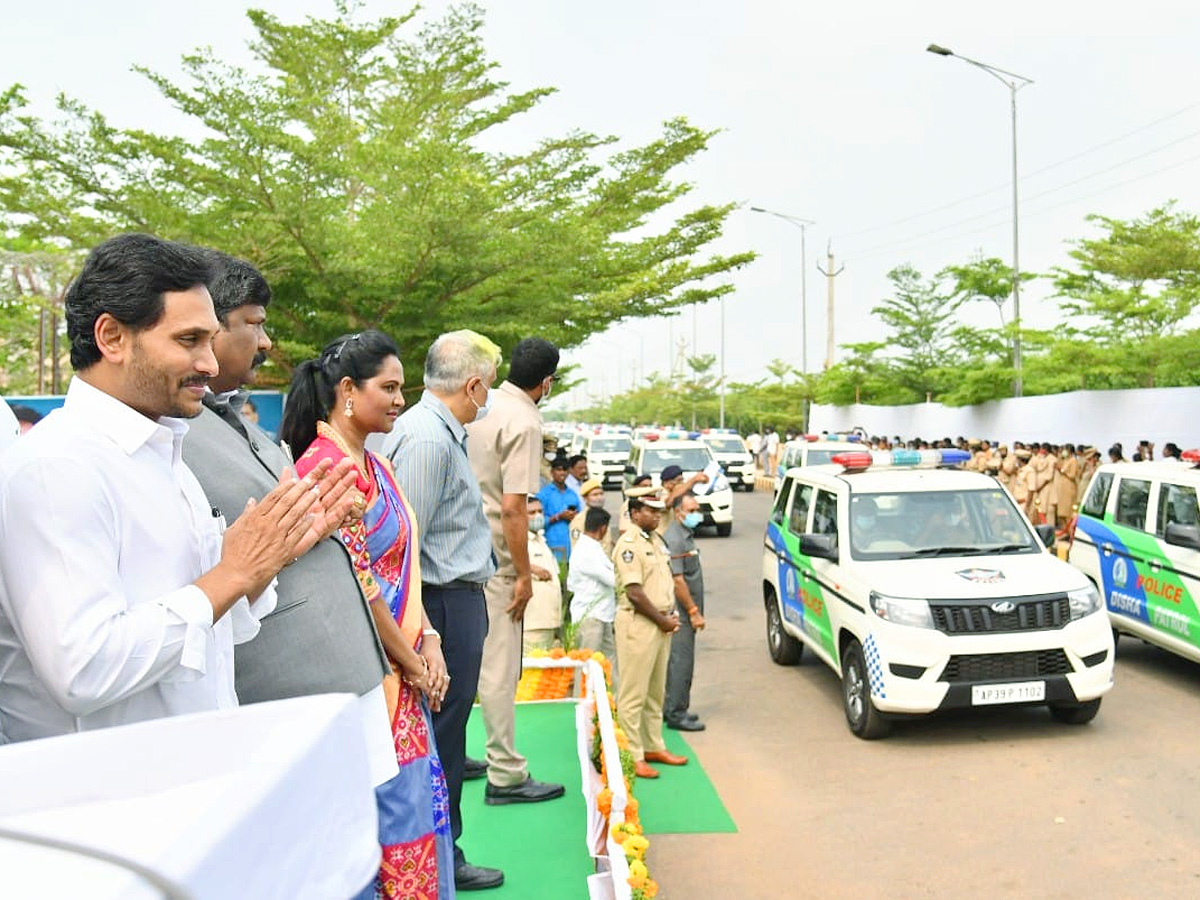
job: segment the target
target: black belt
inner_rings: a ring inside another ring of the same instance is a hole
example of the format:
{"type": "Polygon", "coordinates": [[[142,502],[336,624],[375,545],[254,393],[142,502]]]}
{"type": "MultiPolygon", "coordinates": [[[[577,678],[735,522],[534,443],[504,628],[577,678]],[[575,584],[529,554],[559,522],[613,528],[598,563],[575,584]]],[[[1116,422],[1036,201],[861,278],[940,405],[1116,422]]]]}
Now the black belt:
{"type": "Polygon", "coordinates": [[[422,587],[428,589],[455,590],[460,590],[483,591],[485,586],[486,582],[473,582],[461,579],[457,579],[445,584],[435,584],[423,582],[422,587]]]}

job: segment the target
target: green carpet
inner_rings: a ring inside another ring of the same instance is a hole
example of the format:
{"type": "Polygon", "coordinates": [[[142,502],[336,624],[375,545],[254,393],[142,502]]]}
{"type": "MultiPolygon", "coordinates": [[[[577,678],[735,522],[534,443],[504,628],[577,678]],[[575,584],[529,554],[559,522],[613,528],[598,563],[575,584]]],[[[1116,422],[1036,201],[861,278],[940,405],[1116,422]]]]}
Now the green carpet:
{"type": "MultiPolygon", "coordinates": [[[[565,784],[566,796],[545,803],[487,806],[483,799],[485,779],[465,782],[462,803],[464,830],[461,846],[469,862],[478,865],[501,868],[505,873],[505,883],[500,888],[477,893],[488,900],[535,900],[542,897],[566,900],[588,900],[586,878],[594,872],[594,864],[585,847],[585,815],[575,734],[574,703],[518,704],[516,723],[517,746],[528,758],[531,775],[538,780],[565,784]]],[[[474,708],[468,725],[467,754],[477,759],[484,759],[484,730],[479,707],[474,708]]]]}
{"type": "MultiPolygon", "coordinates": [[[[485,779],[465,782],[463,796],[464,835],[460,843],[470,863],[504,869],[505,885],[478,895],[489,900],[587,900],[586,879],[595,869],[584,843],[585,812],[575,740],[574,705],[565,702],[517,704],[517,746],[528,757],[531,775],[538,780],[562,783],[566,788],[566,797],[545,803],[488,806],[483,802],[485,779]]],[[[663,776],[655,780],[640,780],[634,785],[645,833],[737,832],[737,828],[692,750],[680,733],[665,728],[664,735],[669,750],[691,757],[684,767],[657,766],[663,776]]],[[[475,706],[468,724],[467,749],[469,756],[484,759],[484,730],[480,710],[475,706]]]]}
{"type": "Polygon", "coordinates": [[[634,792],[639,801],[639,812],[644,832],[648,834],[665,833],[731,833],[737,831],[737,827],[703,769],[694,751],[679,732],[664,727],[664,739],[671,752],[689,757],[689,763],[681,767],[652,764],[662,775],[657,779],[640,779],[635,783],[634,792]]]}

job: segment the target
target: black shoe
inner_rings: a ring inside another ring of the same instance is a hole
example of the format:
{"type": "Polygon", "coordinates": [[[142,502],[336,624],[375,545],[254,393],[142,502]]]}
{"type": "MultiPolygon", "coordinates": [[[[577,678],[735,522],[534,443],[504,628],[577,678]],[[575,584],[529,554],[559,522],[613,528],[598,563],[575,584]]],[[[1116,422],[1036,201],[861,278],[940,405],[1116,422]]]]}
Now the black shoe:
{"type": "Polygon", "coordinates": [[[485,777],[487,772],[487,762],[467,757],[465,758],[463,780],[474,780],[485,777]]]}
{"type": "Polygon", "coordinates": [[[699,721],[699,716],[696,714],[689,711],[685,714],[684,718],[685,718],[691,721],[699,721]]]}
{"type": "Polygon", "coordinates": [[[542,802],[563,796],[566,788],[561,784],[541,783],[528,776],[525,781],[516,785],[505,787],[499,787],[489,782],[485,789],[485,803],[489,805],[499,805],[526,802],[542,802]]]}
{"type": "Polygon", "coordinates": [[[677,731],[692,732],[698,732],[706,730],[706,726],[696,718],[688,718],[684,718],[676,721],[667,721],[667,727],[677,731]]]}
{"type": "Polygon", "coordinates": [[[458,891],[468,891],[489,889],[501,886],[504,881],[504,873],[499,869],[475,866],[464,861],[455,867],[455,886],[458,891]]]}

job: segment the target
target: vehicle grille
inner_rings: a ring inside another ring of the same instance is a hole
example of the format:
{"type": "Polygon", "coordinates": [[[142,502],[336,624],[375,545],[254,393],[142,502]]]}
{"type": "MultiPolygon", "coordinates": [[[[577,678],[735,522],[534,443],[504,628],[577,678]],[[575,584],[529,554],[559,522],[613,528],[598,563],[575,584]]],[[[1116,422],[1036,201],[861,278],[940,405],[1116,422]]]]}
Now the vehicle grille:
{"type": "Polygon", "coordinates": [[[1038,678],[1071,673],[1073,669],[1063,649],[992,654],[956,655],[951,657],[938,680],[945,682],[968,682],[1038,678]]]}
{"type": "Polygon", "coordinates": [[[1009,598],[1017,606],[1012,612],[996,613],[989,605],[997,601],[929,601],[935,628],[944,633],[959,634],[1014,632],[1063,628],[1070,620],[1069,602],[1065,593],[1033,597],[1009,598]]]}

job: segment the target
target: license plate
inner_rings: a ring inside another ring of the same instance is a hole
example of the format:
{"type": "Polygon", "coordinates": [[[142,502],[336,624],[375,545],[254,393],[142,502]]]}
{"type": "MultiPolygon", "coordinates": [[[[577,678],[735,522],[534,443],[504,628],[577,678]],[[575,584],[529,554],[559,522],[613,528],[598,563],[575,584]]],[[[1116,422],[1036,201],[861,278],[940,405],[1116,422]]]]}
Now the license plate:
{"type": "Polygon", "coordinates": [[[981,685],[972,686],[972,705],[986,705],[1043,701],[1045,697],[1045,681],[1031,681],[1027,682],[981,685]]]}

